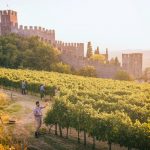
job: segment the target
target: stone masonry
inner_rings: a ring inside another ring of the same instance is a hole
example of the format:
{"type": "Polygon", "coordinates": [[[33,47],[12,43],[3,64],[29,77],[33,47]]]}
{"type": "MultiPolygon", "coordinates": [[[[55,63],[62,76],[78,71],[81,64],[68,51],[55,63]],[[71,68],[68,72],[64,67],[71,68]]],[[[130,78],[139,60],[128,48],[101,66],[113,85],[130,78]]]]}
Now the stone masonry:
{"type": "Polygon", "coordinates": [[[129,54],[122,54],[122,65],[123,69],[133,76],[133,77],[138,78],[140,78],[142,75],[142,57],[143,57],[142,53],[133,53],[129,54]]]}

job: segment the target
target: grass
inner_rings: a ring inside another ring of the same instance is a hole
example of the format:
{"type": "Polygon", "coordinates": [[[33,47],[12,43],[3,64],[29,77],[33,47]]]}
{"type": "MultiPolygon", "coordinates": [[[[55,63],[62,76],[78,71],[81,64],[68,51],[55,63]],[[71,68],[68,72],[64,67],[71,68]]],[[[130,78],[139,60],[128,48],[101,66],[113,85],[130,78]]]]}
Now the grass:
{"type": "Polygon", "coordinates": [[[10,114],[18,113],[18,112],[22,110],[22,106],[19,104],[18,104],[15,103],[11,105],[5,109],[6,112],[10,114]]]}
{"type": "MultiPolygon", "coordinates": [[[[70,138],[68,139],[57,136],[53,134],[47,134],[42,136],[38,139],[32,138],[30,139],[30,143],[31,145],[39,148],[40,150],[40,148],[44,148],[44,150],[92,150],[92,144],[87,144],[86,148],[83,144],[78,144],[76,138],[70,138]]],[[[105,149],[100,149],[103,150],[107,150],[105,149]]]]}

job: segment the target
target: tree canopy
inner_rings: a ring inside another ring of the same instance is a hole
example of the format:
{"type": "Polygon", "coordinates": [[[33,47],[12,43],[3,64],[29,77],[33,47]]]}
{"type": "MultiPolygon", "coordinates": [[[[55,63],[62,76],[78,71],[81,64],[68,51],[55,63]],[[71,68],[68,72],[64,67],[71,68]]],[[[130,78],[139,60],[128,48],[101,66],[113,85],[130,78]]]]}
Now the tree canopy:
{"type": "Polygon", "coordinates": [[[82,68],[81,68],[78,72],[79,75],[91,77],[96,77],[96,70],[94,66],[86,66],[82,68]]]}
{"type": "Polygon", "coordinates": [[[51,69],[51,65],[59,62],[59,51],[52,46],[41,41],[40,41],[38,37],[25,37],[14,34],[9,34],[11,35],[1,36],[0,37],[0,66],[10,68],[27,68],[39,70],[46,70],[50,71],[51,69]]]}
{"type": "Polygon", "coordinates": [[[133,77],[126,72],[127,71],[121,70],[117,72],[115,76],[115,79],[119,80],[132,81],[133,79],[133,77]]]}
{"type": "Polygon", "coordinates": [[[94,54],[93,57],[92,55],[90,59],[94,61],[99,61],[101,63],[105,63],[105,56],[104,56],[100,54],[94,54]]]}

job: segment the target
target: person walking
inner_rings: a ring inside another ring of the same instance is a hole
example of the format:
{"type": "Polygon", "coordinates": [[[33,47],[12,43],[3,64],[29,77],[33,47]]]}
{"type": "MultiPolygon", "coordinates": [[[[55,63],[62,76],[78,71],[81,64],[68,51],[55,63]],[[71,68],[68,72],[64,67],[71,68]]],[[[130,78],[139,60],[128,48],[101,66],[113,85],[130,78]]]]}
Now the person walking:
{"type": "Polygon", "coordinates": [[[26,82],[23,80],[21,84],[22,95],[25,95],[26,93],[26,82]]]}
{"type": "Polygon", "coordinates": [[[41,100],[44,98],[45,94],[45,87],[43,83],[40,87],[40,94],[41,100]]]}
{"type": "Polygon", "coordinates": [[[42,109],[46,108],[48,105],[47,103],[45,106],[40,106],[40,105],[39,101],[36,101],[36,107],[33,112],[34,112],[35,121],[36,127],[35,134],[35,138],[38,138],[39,136],[39,130],[42,125],[42,109]]]}

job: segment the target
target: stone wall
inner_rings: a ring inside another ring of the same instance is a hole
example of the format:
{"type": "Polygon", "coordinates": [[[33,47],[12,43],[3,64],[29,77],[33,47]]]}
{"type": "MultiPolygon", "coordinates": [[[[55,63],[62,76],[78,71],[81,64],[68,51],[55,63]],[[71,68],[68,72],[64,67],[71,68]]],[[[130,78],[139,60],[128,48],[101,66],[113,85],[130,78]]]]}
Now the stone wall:
{"type": "Polygon", "coordinates": [[[115,74],[116,76],[117,71],[121,70],[121,67],[119,65],[117,66],[109,64],[103,64],[97,61],[93,61],[88,59],[84,57],[76,57],[71,54],[70,53],[70,57],[67,56],[69,55],[62,53],[61,58],[62,61],[68,64],[76,70],[78,70],[86,66],[94,66],[96,70],[97,73],[97,77],[106,78],[114,78],[115,74]]]}
{"type": "Polygon", "coordinates": [[[17,17],[17,12],[16,11],[8,10],[3,10],[5,11],[0,11],[0,31],[1,29],[0,34],[3,35],[8,34],[12,32],[12,28],[17,27],[18,22],[17,17]]]}
{"type": "Polygon", "coordinates": [[[42,40],[46,42],[53,43],[55,43],[55,30],[48,30],[44,28],[35,26],[34,27],[32,26],[28,26],[30,27],[21,25],[17,28],[18,29],[13,31],[19,34],[19,35],[28,36],[37,36],[42,40]]]}
{"type": "Polygon", "coordinates": [[[84,43],[65,43],[61,41],[55,41],[54,47],[56,47],[63,53],[68,57],[70,57],[70,55],[74,56],[75,57],[84,57],[84,43]]]}
{"type": "Polygon", "coordinates": [[[136,78],[140,78],[142,75],[142,65],[143,57],[142,53],[133,53],[129,54],[122,54],[122,65],[123,69],[136,78]]]}

